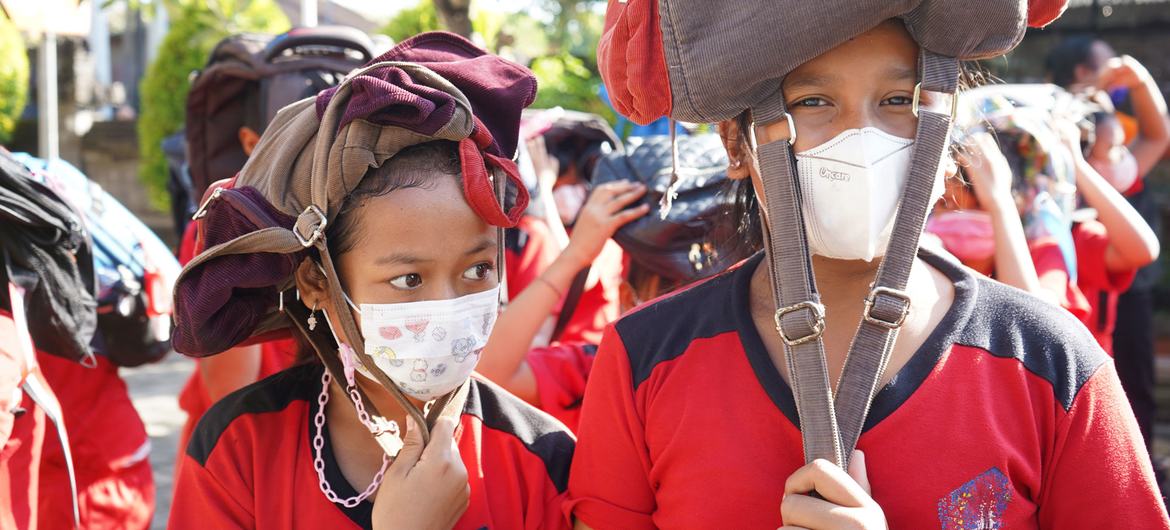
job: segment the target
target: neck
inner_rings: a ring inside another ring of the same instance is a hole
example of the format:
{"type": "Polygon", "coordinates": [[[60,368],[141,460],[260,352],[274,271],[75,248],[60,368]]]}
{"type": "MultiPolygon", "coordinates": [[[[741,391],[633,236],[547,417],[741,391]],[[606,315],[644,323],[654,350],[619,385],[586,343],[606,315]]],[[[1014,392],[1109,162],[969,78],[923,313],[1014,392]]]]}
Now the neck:
{"type": "MultiPolygon", "coordinates": [[[[859,260],[839,260],[813,256],[813,271],[819,296],[829,315],[839,315],[847,312],[852,308],[860,305],[869,292],[871,284],[874,280],[880,261],[867,262],[859,260]]],[[[772,282],[770,268],[764,263],[753,272],[752,285],[752,303],[753,309],[772,314],[776,309],[772,294],[772,282]]]]}

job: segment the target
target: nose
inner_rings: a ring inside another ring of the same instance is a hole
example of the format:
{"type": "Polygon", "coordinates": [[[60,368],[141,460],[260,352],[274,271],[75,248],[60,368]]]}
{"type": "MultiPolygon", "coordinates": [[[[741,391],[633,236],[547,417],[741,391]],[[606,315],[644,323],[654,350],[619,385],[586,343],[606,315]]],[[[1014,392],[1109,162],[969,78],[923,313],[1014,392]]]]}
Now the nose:
{"type": "Polygon", "coordinates": [[[427,293],[427,300],[448,300],[457,298],[463,294],[459,290],[455,282],[450,280],[438,281],[432,283],[432,291],[427,293]]]}

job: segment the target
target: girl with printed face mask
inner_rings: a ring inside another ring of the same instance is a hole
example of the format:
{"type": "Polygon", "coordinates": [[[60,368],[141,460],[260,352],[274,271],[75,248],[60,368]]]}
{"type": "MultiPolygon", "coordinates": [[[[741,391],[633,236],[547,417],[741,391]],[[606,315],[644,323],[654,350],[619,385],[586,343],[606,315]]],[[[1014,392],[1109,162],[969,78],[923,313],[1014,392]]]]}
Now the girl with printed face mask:
{"type": "MultiPolygon", "coordinates": [[[[914,140],[919,121],[949,123],[948,101],[933,101],[915,88],[919,79],[920,39],[940,27],[960,39],[969,27],[920,19],[962,9],[968,4],[937,2],[931,15],[907,16],[921,25],[912,33],[888,4],[851,9],[818,3],[750,13],[781,36],[797,11],[802,25],[831,33],[839,25],[857,30],[828,45],[822,35],[791,37],[792,49],[817,38],[824,51],[791,67],[772,59],[788,49],[773,42],[740,68],[717,95],[697,81],[672,102],[718,112],[718,105],[741,105],[744,87],[768,86],[772,72],[751,70],[756,62],[775,61],[782,72],[783,117],[765,122],[748,113],[720,124],[734,176],[749,196],[744,224],[750,234],[763,225],[772,241],[768,255],[754,257],[733,270],[625,316],[610,328],[598,351],[583,407],[570,483],[570,506],[578,528],[959,528],[1086,528],[1116,526],[1170,528],[1151,470],[1111,364],[1074,318],[1021,292],[975,275],[951,260],[920,250],[903,292],[870,292],[880,265],[902,244],[888,234],[902,195],[912,190],[921,209],[939,195],[954,164],[909,164],[918,150],[946,155],[945,146],[919,128],[922,143],[914,140]],[[893,348],[875,371],[877,377],[855,430],[857,451],[843,459],[846,420],[858,421],[857,408],[838,408],[835,417],[812,407],[809,361],[820,361],[828,408],[857,391],[853,356],[872,360],[866,349],[849,351],[860,320],[864,329],[892,327],[893,348]],[[785,254],[802,253],[802,241],[778,239],[795,211],[776,207],[793,197],[764,191],[789,189],[775,175],[790,148],[805,232],[818,297],[793,307],[779,307],[771,270],[788,271],[785,254]],[[873,308],[894,298],[908,303],[908,311],[880,317],[873,308]],[[856,19],[870,12],[886,13],[867,30],[856,19]],[[801,349],[821,342],[822,351],[801,349]]],[[[687,46],[710,45],[685,35],[667,41],[685,74],[695,76],[687,46]]],[[[1025,6],[1006,2],[978,7],[986,24],[1025,6]]],[[[669,26],[678,31],[697,31],[686,18],[669,26]]],[[[671,17],[694,16],[674,2],[671,17]]],[[[675,90],[675,62],[670,62],[671,90],[675,90]]],[[[726,57],[708,49],[709,63],[726,57]]],[[[777,107],[746,101],[763,112],[777,107]]]]}
{"type": "Polygon", "coordinates": [[[320,362],[303,363],[232,394],[209,411],[193,435],[180,468],[170,522],[172,528],[558,528],[566,525],[561,508],[574,441],[562,424],[473,374],[499,310],[501,228],[514,225],[527,200],[512,158],[521,109],[532,101],[536,81],[526,69],[495,57],[452,34],[428,32],[404,42],[333,88],[282,110],[237,180],[205,204],[199,229],[208,239],[208,249],[189,263],[178,283],[177,350],[199,355],[291,326],[309,343],[320,362]]]}

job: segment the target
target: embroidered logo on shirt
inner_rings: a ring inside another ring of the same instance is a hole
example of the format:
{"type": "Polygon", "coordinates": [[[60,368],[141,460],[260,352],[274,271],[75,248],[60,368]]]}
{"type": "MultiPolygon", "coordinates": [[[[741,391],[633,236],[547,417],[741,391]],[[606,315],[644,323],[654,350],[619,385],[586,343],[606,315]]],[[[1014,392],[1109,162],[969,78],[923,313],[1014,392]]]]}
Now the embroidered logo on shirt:
{"type": "Polygon", "coordinates": [[[942,530],[990,530],[1003,528],[1003,516],[1008,503],[1011,499],[1011,491],[1008,478],[997,468],[993,467],[977,476],[938,501],[938,514],[942,530]]]}

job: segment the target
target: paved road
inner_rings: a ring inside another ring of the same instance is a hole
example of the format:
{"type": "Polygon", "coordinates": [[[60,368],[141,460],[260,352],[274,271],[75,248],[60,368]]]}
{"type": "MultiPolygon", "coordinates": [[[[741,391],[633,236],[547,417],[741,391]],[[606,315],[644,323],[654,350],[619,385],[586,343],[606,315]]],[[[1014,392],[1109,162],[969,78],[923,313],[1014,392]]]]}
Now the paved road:
{"type": "Polygon", "coordinates": [[[152,529],[165,530],[166,517],[169,510],[173,481],[173,471],[176,455],[178,439],[187,415],[178,407],[177,396],[194,367],[193,361],[181,355],[173,353],[158,364],[120,371],[128,386],[135,406],[142,417],[152,444],[151,459],[156,487],[156,510],[152,529]]]}

